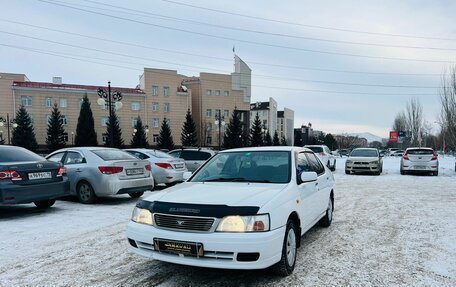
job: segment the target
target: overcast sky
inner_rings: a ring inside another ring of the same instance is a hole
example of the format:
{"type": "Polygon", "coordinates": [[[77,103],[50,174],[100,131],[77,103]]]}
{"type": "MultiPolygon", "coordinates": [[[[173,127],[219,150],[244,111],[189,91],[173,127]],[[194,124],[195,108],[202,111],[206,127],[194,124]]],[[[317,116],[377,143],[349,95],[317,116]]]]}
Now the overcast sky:
{"type": "MultiPolygon", "coordinates": [[[[53,76],[62,76],[64,83],[103,85],[110,80],[114,86],[136,87],[143,67],[175,69],[180,73],[191,76],[204,72],[230,73],[233,69],[233,45],[236,52],[253,70],[252,85],[252,102],[265,101],[271,96],[279,103],[279,109],[287,107],[295,110],[295,127],[311,122],[316,129],[334,133],[369,132],[387,138],[394,116],[404,108],[410,97],[418,97],[423,106],[427,122],[435,123],[439,110],[438,92],[442,73],[450,68],[456,59],[456,32],[454,17],[456,13],[456,1],[336,1],[275,1],[253,0],[249,1],[143,0],[119,1],[97,0],[0,0],[0,72],[24,73],[33,81],[51,81],[53,76]],[[31,27],[12,22],[49,28],[94,37],[90,38],[31,27]],[[124,42],[130,45],[104,41],[95,38],[124,42]],[[258,18],[278,20],[269,22],[258,18]],[[186,6],[181,3],[210,9],[186,6]],[[78,10],[60,5],[70,5],[78,10]],[[221,13],[214,10],[233,13],[221,13]]],[[[434,132],[438,132],[438,126],[434,124],[434,132]]]]}

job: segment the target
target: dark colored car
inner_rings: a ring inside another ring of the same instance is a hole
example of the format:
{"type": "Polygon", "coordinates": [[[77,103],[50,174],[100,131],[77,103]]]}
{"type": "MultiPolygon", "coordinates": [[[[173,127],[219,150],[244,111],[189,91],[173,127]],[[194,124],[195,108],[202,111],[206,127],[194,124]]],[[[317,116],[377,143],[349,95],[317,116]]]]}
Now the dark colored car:
{"type": "Polygon", "coordinates": [[[65,196],[69,194],[69,182],[66,176],[66,170],[61,164],[49,161],[38,155],[24,148],[13,146],[0,146],[0,204],[16,204],[29,203],[33,202],[38,208],[47,208],[52,206],[57,198],[65,196]]]}

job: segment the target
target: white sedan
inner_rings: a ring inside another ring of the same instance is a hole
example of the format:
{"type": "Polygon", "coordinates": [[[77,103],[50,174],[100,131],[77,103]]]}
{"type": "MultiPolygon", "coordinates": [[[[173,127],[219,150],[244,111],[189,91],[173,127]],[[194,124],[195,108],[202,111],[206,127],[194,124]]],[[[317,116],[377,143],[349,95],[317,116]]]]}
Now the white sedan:
{"type": "Polygon", "coordinates": [[[186,182],[154,194],[138,202],[134,210],[126,232],[131,251],[148,258],[180,264],[204,267],[235,269],[260,269],[272,266],[279,274],[288,275],[294,271],[297,251],[302,235],[317,223],[326,227],[332,223],[334,200],[334,178],[330,171],[311,150],[305,148],[289,147],[258,147],[227,150],[219,153],[208,161],[186,182]]]}

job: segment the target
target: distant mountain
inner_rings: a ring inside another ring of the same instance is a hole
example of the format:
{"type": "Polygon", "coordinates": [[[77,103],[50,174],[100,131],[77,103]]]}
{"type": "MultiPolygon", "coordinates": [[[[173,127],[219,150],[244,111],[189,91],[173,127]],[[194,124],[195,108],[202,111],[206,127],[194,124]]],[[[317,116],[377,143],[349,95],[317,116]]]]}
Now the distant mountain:
{"type": "Polygon", "coordinates": [[[367,132],[363,133],[351,133],[347,135],[361,138],[365,138],[368,142],[369,143],[371,143],[375,141],[382,142],[382,138],[371,133],[367,132]]]}

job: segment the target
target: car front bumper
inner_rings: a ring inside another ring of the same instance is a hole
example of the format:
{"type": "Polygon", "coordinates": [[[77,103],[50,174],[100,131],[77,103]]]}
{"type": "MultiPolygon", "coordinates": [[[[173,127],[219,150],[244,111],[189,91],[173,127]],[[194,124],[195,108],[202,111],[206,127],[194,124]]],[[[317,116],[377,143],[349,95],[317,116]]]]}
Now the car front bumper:
{"type": "Polygon", "coordinates": [[[378,164],[363,164],[365,165],[357,164],[347,164],[345,168],[347,170],[345,171],[356,172],[378,172],[381,170],[381,166],[378,164]]]}
{"type": "Polygon", "coordinates": [[[228,233],[216,232],[208,233],[180,232],[161,229],[155,227],[137,223],[130,221],[126,232],[131,251],[142,256],[152,259],[178,264],[202,267],[232,269],[262,269],[273,265],[280,260],[285,231],[285,226],[268,232],[254,233],[228,233]],[[204,251],[204,255],[200,257],[187,256],[164,253],[154,250],[154,238],[166,239],[169,240],[202,243],[204,251]],[[258,260],[246,262],[238,260],[238,255],[245,253],[259,253],[258,260]],[[132,240],[137,247],[132,246],[132,240]]]}
{"type": "Polygon", "coordinates": [[[22,185],[11,183],[3,183],[0,186],[0,204],[18,204],[29,203],[37,201],[57,199],[58,198],[66,196],[70,194],[70,187],[68,179],[66,177],[61,181],[49,183],[26,185],[22,185]]]}

